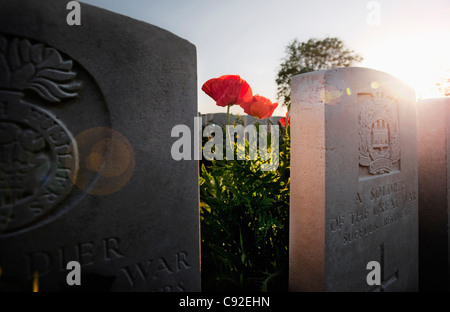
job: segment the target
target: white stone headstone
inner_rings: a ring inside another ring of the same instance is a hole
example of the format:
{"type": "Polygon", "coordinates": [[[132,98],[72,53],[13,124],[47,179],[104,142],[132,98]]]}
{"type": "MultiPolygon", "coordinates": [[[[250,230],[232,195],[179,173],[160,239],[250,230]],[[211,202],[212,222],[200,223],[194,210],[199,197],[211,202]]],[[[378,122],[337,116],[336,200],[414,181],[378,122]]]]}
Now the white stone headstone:
{"type": "Polygon", "coordinates": [[[297,75],[292,80],[291,135],[291,195],[290,218],[290,291],[416,291],[418,287],[418,230],[416,109],[414,92],[394,77],[378,71],[362,68],[340,68],[297,75]],[[370,285],[367,280],[369,273],[368,264],[374,260],[380,264],[380,285],[370,285]]]}

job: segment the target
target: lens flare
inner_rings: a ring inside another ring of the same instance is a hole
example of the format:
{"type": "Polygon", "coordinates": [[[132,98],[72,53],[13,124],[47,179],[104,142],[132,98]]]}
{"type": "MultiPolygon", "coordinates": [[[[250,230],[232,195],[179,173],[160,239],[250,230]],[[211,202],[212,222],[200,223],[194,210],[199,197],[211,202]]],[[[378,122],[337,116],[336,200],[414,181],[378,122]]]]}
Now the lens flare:
{"type": "Polygon", "coordinates": [[[38,271],[35,271],[33,275],[33,292],[39,292],[39,275],[38,271]]]}
{"type": "Polygon", "coordinates": [[[80,168],[77,179],[72,180],[75,185],[80,189],[87,192],[92,195],[108,195],[116,192],[123,188],[129,181],[134,172],[135,162],[134,152],[131,144],[126,137],[117,131],[104,127],[97,127],[88,129],[80,133],[74,139],[78,146],[80,158],[80,168]]]}
{"type": "Polygon", "coordinates": [[[336,88],[333,88],[329,90],[322,90],[320,96],[321,100],[323,103],[331,105],[336,104],[336,101],[340,99],[343,94],[343,92],[336,88]]]}

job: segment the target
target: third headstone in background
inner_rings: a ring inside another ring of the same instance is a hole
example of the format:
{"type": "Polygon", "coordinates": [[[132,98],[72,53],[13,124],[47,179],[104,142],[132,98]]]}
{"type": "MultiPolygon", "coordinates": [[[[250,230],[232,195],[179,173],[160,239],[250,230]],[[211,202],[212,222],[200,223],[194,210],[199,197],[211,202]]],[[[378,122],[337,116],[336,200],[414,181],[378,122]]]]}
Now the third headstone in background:
{"type": "Polygon", "coordinates": [[[339,68],[295,76],[292,81],[291,136],[292,155],[291,160],[290,265],[290,291],[418,291],[418,227],[416,109],[414,92],[397,79],[385,73],[365,68],[339,68]],[[367,278],[369,272],[366,265],[374,260],[379,263],[381,285],[368,285],[367,278]]]}
{"type": "Polygon", "coordinates": [[[418,104],[418,159],[419,193],[419,276],[421,291],[447,291],[449,279],[449,197],[448,197],[450,170],[448,157],[450,150],[449,140],[450,136],[450,99],[446,98],[422,100],[418,104]]]}

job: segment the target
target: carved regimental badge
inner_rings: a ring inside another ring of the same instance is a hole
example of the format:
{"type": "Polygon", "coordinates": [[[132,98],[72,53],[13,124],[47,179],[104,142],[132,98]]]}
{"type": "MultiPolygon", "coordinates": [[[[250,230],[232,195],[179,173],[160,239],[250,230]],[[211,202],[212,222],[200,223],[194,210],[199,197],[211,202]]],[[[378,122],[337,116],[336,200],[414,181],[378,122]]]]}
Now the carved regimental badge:
{"type": "Polygon", "coordinates": [[[57,50],[40,43],[31,43],[28,39],[18,38],[9,38],[0,36],[0,231],[11,232],[28,226],[40,220],[55,209],[72,188],[71,178],[75,179],[78,168],[78,152],[71,133],[61,121],[49,111],[33,102],[37,96],[50,104],[57,105],[62,101],[76,97],[80,84],[74,80],[76,75],[72,70],[72,60],[65,60],[57,50]]]}
{"type": "Polygon", "coordinates": [[[380,93],[370,94],[372,93],[360,93],[358,97],[361,104],[361,110],[359,114],[359,134],[360,138],[359,151],[359,162],[360,166],[367,167],[370,175],[377,175],[391,172],[395,164],[400,162],[400,147],[398,121],[397,100],[380,93]]]}

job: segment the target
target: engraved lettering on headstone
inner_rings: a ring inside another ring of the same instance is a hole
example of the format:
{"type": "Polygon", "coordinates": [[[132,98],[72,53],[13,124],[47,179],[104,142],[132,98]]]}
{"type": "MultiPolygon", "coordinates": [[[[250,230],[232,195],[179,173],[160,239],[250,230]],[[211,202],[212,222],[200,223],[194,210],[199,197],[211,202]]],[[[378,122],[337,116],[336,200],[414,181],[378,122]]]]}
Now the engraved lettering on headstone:
{"type": "Polygon", "coordinates": [[[178,270],[176,271],[182,271],[180,270],[191,268],[191,267],[187,261],[187,253],[185,252],[181,252],[177,253],[177,264],[178,270]]]}
{"type": "Polygon", "coordinates": [[[106,260],[110,260],[116,258],[124,258],[123,254],[119,251],[119,239],[114,237],[103,240],[104,252],[104,259],[106,260]]]}
{"type": "Polygon", "coordinates": [[[388,227],[395,226],[396,223],[408,218],[412,212],[412,208],[417,199],[416,193],[411,191],[406,183],[402,180],[395,182],[371,187],[365,197],[365,201],[362,200],[361,194],[357,193],[355,197],[356,200],[349,211],[348,215],[337,218],[332,218],[330,222],[331,233],[342,235],[342,243],[345,245],[364,238],[388,227]],[[341,232],[341,228],[346,230],[341,232]]]}
{"type": "MultiPolygon", "coordinates": [[[[126,258],[119,249],[119,240],[116,236],[98,241],[93,241],[81,242],[69,245],[66,244],[54,250],[40,250],[32,252],[26,255],[26,260],[29,264],[29,272],[40,271],[59,270],[60,272],[65,271],[67,262],[72,261],[78,261],[82,267],[85,267],[105,261],[117,261],[126,258]]],[[[186,257],[186,253],[181,252],[176,256],[178,257],[179,267],[184,269],[183,264],[188,266],[186,257]]]]}
{"type": "Polygon", "coordinates": [[[89,265],[94,263],[94,258],[93,254],[94,250],[94,244],[91,242],[86,242],[88,243],[84,243],[78,244],[76,249],[78,257],[80,264],[84,266],[89,265]]]}
{"type": "Polygon", "coordinates": [[[46,275],[51,269],[52,263],[53,263],[53,259],[50,253],[43,251],[39,251],[41,252],[35,252],[30,254],[26,257],[28,264],[28,275],[30,279],[33,275],[33,273],[37,271],[41,277],[46,275]]]}
{"type": "MultiPolygon", "coordinates": [[[[188,254],[184,251],[176,253],[174,256],[166,258],[162,257],[154,259],[150,259],[134,264],[127,265],[120,270],[129,284],[130,288],[134,288],[138,286],[149,282],[151,283],[163,280],[168,276],[176,275],[179,272],[191,269],[191,266],[188,261],[188,254]]],[[[175,290],[180,291],[184,291],[184,282],[180,282],[177,286],[168,285],[160,289],[165,289],[165,291],[171,291],[175,290]]]]}
{"type": "Polygon", "coordinates": [[[139,263],[133,266],[128,266],[126,267],[121,269],[124,273],[132,289],[134,287],[137,282],[145,282],[149,276],[150,268],[150,266],[152,262],[152,260],[147,260],[145,264],[139,263]]]}

